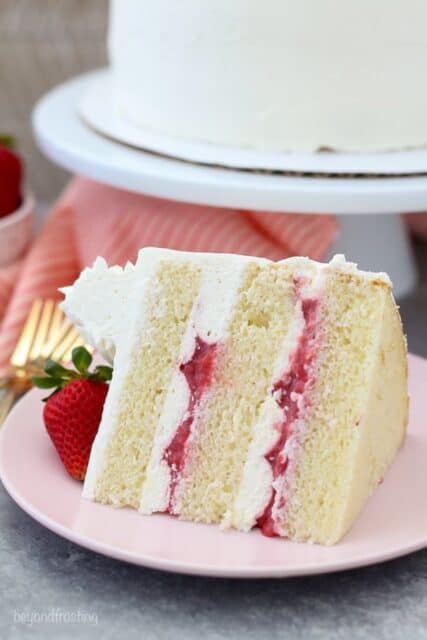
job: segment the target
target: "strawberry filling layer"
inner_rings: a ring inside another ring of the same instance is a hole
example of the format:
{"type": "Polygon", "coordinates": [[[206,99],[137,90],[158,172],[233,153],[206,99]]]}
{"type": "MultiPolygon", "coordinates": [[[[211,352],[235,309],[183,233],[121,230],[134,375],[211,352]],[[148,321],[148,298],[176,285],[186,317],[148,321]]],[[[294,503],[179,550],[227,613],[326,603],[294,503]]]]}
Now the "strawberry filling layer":
{"type": "MultiPolygon", "coordinates": [[[[274,426],[279,435],[275,443],[265,456],[272,470],[273,480],[270,499],[261,515],[257,518],[256,523],[264,535],[272,537],[279,535],[277,511],[283,509],[286,500],[283,491],[283,480],[288,467],[289,460],[285,450],[285,445],[292,435],[296,422],[302,419],[310,404],[309,392],[314,382],[313,367],[318,351],[319,345],[318,317],[319,313],[319,300],[314,298],[308,298],[301,301],[304,325],[296,347],[291,356],[289,366],[281,378],[274,383],[271,391],[278,405],[283,412],[283,419],[274,426]]],[[[296,282],[297,296],[299,296],[299,286],[296,282]]]]}
{"type": "Polygon", "coordinates": [[[185,466],[188,450],[189,439],[194,421],[203,396],[211,384],[218,346],[216,343],[212,344],[207,343],[197,336],[195,342],[195,347],[191,358],[186,362],[180,365],[180,370],[186,378],[190,393],[187,409],[184,418],[178,427],[172,440],[164,453],[163,458],[167,463],[170,469],[169,501],[166,511],[171,514],[175,513],[176,491],[185,466]]]}

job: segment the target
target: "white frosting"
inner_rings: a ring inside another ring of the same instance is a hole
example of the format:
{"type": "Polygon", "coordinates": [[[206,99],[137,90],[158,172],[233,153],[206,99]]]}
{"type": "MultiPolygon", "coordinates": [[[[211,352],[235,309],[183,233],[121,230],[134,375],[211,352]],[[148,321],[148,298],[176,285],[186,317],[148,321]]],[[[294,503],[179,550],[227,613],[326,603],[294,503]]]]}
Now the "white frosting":
{"type": "Polygon", "coordinates": [[[61,290],[66,297],[61,306],[66,315],[74,322],[82,335],[88,343],[96,347],[108,361],[112,362],[114,358],[116,338],[126,329],[126,314],[122,313],[126,309],[131,291],[135,288],[139,275],[139,269],[129,262],[124,269],[118,266],[108,267],[103,258],[97,258],[92,268],[88,268],[83,271],[74,286],[66,287],[61,290]]]}
{"type": "Polygon", "coordinates": [[[356,263],[346,261],[345,256],[341,254],[336,254],[331,260],[329,264],[329,268],[332,268],[342,273],[346,273],[355,276],[362,277],[366,280],[380,282],[392,288],[392,283],[387,273],[383,272],[378,272],[360,271],[358,268],[356,263]]]}
{"type": "Polygon", "coordinates": [[[359,0],[214,0],[201,4],[199,0],[111,0],[109,48],[117,104],[124,115],[141,126],[179,138],[267,150],[312,151],[324,147],[349,151],[372,151],[425,146],[427,142],[427,87],[421,78],[427,63],[427,41],[425,34],[427,3],[423,0],[371,0],[362,4],[359,0]]]}
{"type": "MultiPolygon", "coordinates": [[[[206,265],[203,270],[201,287],[193,308],[186,333],[184,337],[179,358],[180,363],[187,362],[193,355],[197,336],[206,342],[222,344],[226,343],[228,325],[235,303],[241,283],[246,261],[231,265],[228,260],[221,264],[206,265]]],[[[147,468],[146,478],[141,495],[140,511],[147,514],[157,511],[165,511],[169,501],[169,490],[171,479],[170,469],[163,457],[166,449],[172,440],[181,422],[185,419],[189,401],[189,389],[184,374],[177,368],[168,392],[154,440],[150,461],[147,468]]],[[[197,414],[191,428],[190,441],[197,437],[198,421],[197,414]]],[[[174,507],[175,512],[179,513],[179,502],[174,507]]],[[[179,486],[175,495],[179,497],[179,486]]]]}

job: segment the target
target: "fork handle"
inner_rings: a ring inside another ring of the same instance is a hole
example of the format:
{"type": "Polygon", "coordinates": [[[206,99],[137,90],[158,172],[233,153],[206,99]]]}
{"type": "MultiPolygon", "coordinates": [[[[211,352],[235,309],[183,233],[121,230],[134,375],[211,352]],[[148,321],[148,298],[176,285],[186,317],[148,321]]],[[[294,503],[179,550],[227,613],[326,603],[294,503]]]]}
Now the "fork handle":
{"type": "Polygon", "coordinates": [[[14,390],[8,387],[0,389],[0,426],[2,425],[14,403],[20,394],[14,390]]]}

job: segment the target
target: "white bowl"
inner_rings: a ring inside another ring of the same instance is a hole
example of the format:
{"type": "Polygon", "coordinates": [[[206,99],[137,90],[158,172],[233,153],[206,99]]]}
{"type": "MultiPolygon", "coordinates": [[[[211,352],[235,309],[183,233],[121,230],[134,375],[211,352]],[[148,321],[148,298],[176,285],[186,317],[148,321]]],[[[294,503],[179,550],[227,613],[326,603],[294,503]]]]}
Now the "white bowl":
{"type": "Polygon", "coordinates": [[[0,218],[0,266],[5,266],[20,258],[28,247],[33,235],[33,230],[35,207],[35,202],[31,193],[26,192],[21,205],[17,210],[10,214],[0,218]]]}

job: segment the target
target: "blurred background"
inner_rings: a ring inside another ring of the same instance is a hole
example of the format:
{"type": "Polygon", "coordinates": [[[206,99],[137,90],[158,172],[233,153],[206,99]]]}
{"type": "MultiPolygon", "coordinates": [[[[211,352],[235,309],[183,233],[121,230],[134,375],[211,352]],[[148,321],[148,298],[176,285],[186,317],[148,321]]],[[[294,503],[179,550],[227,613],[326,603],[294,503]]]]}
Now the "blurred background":
{"type": "Polygon", "coordinates": [[[105,43],[108,11],[108,0],[0,0],[0,115],[1,131],[11,133],[17,140],[19,150],[25,159],[27,179],[39,202],[50,202],[56,198],[67,179],[67,174],[41,155],[34,142],[31,129],[31,114],[34,104],[47,90],[69,78],[91,69],[105,65],[106,61],[105,43]]]}
{"type": "MultiPolygon", "coordinates": [[[[31,115],[35,102],[51,88],[72,77],[107,64],[106,35],[108,19],[108,0],[0,0],[0,132],[10,133],[16,138],[19,151],[24,159],[26,170],[26,181],[35,195],[40,215],[55,201],[69,178],[67,173],[47,160],[37,149],[32,133],[31,115]]],[[[424,245],[415,245],[419,274],[419,285],[416,292],[402,301],[402,312],[409,336],[411,349],[419,353],[427,353],[425,342],[425,318],[423,311],[427,306],[427,257],[424,245]]]]}

